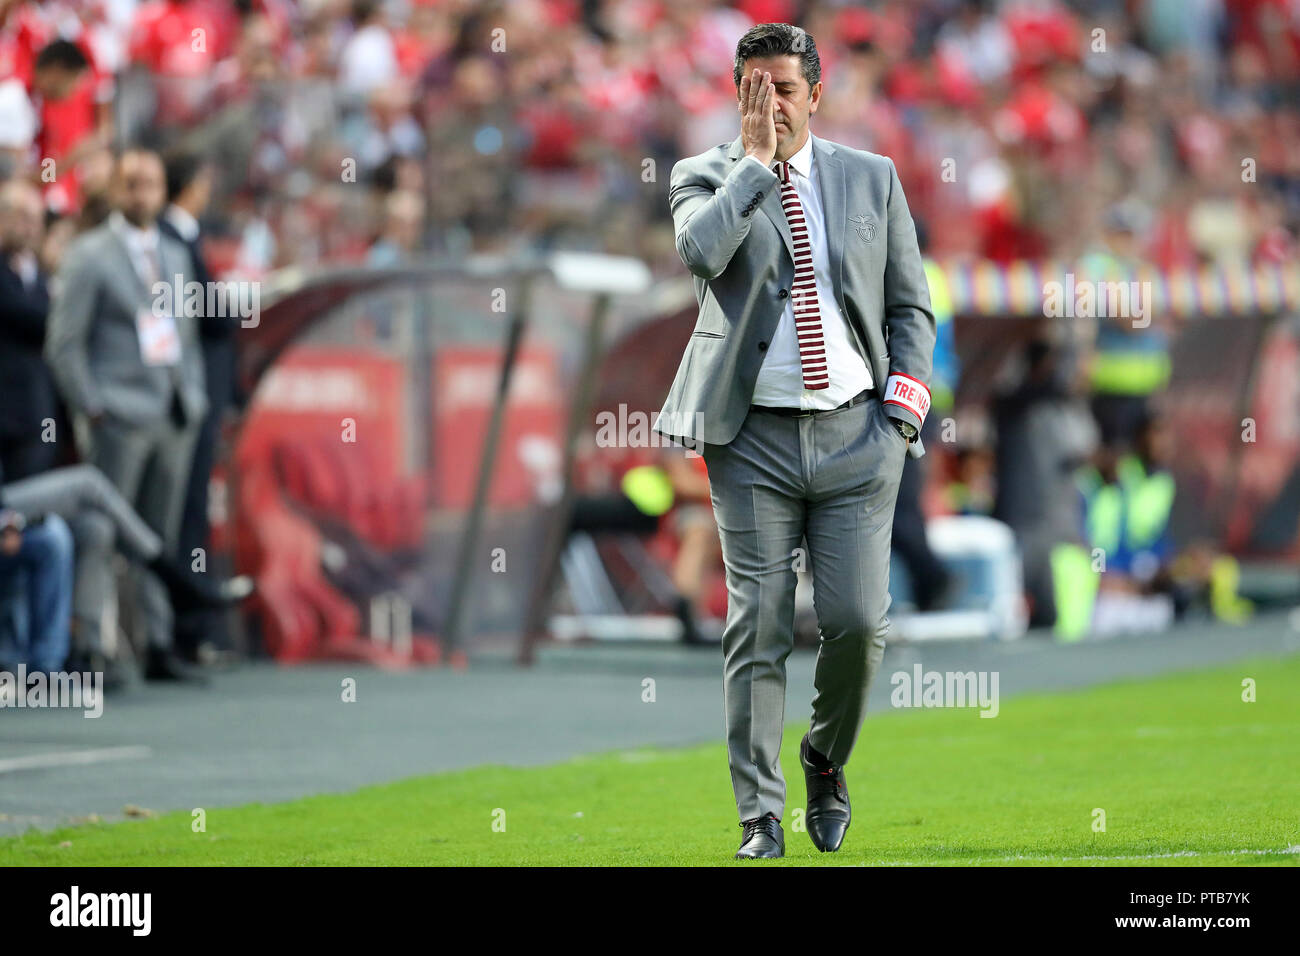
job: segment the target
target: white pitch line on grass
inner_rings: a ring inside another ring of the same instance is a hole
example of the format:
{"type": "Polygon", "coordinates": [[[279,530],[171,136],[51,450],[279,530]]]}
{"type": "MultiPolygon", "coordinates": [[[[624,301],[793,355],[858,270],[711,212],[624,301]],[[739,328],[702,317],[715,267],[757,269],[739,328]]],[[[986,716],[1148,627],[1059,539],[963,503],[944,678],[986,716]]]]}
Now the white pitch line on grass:
{"type": "MultiPolygon", "coordinates": [[[[1094,855],[1074,856],[1020,855],[985,858],[971,858],[969,863],[1034,862],[1111,861],[1126,860],[1147,860],[1228,855],[1300,855],[1300,845],[1293,845],[1280,849],[1242,849],[1219,851],[1180,851],[1168,853],[1132,855],[1094,855]]],[[[934,865],[930,862],[908,861],[882,861],[868,864],[882,866],[905,866],[934,865]]]]}
{"type": "Polygon", "coordinates": [[[37,754],[5,759],[0,759],[0,774],[26,770],[78,766],[120,760],[145,758],[152,754],[151,747],[140,745],[127,746],[37,754]]]}

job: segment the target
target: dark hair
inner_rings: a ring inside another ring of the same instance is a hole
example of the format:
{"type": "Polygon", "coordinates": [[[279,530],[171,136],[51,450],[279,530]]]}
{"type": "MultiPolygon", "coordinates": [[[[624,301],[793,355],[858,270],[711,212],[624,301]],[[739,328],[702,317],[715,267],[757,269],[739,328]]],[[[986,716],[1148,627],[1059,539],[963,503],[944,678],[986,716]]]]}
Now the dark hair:
{"type": "Polygon", "coordinates": [[[796,55],[802,59],[802,73],[810,88],[821,80],[820,58],[813,37],[802,28],[783,23],[763,23],[753,27],[744,34],[737,44],[733,73],[734,84],[739,88],[745,61],[751,58],[785,55],[796,55]]]}
{"type": "Polygon", "coordinates": [[[164,158],[167,197],[172,203],[195,180],[206,166],[208,162],[196,152],[185,150],[177,150],[167,154],[164,158]]]}
{"type": "Polygon", "coordinates": [[[351,11],[351,18],[355,24],[364,24],[370,20],[377,12],[379,5],[375,0],[353,0],[351,11]]]}
{"type": "Polygon", "coordinates": [[[125,144],[113,152],[114,177],[119,176],[124,159],[131,154],[150,157],[162,167],[165,175],[166,168],[158,151],[148,146],[137,144],[125,144]]]}
{"type": "Polygon", "coordinates": [[[88,59],[82,50],[73,42],[59,38],[45,46],[36,57],[34,64],[34,70],[41,70],[52,66],[76,72],[86,69],[89,65],[88,59]]]}

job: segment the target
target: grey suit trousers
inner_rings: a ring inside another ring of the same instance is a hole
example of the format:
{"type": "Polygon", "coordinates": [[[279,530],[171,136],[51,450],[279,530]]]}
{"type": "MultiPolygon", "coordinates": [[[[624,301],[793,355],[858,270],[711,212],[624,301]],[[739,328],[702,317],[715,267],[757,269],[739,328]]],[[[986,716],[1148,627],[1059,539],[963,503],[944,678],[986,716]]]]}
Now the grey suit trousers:
{"type": "Polygon", "coordinates": [[[703,445],[726,572],[729,602],[723,638],[725,723],[732,783],[740,820],[784,812],[785,784],[779,761],[785,712],[786,659],[792,650],[796,570],[804,561],[813,578],[814,603],[820,630],[810,735],[811,745],[838,765],[848,761],[865,713],[869,686],[882,660],[888,628],[888,584],[892,518],[908,444],[891,423],[874,391],[863,404],[804,417],[786,417],[751,409],[734,440],[725,445],[703,445]]]}
{"type": "MultiPolygon", "coordinates": [[[[184,501],[199,423],[195,422],[180,427],[169,417],[150,425],[138,425],[107,419],[94,427],[84,420],[77,422],[83,457],[98,467],[161,540],[164,553],[175,556],[184,501]]],[[[174,614],[166,588],[153,572],[137,565],[132,574],[148,646],[164,649],[172,647],[174,634],[174,614]]]]}

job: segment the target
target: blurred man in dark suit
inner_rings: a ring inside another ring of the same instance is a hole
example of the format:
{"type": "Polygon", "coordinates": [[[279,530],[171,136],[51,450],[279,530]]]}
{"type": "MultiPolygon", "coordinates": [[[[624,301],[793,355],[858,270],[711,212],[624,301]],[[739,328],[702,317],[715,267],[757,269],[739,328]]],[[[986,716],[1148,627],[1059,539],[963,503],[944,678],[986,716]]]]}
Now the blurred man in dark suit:
{"type": "MultiPolygon", "coordinates": [[[[204,312],[197,317],[209,405],[196,441],[180,527],[180,554],[191,555],[196,548],[207,549],[209,542],[209,482],[218,451],[223,417],[235,398],[235,334],[240,318],[204,312]]],[[[159,230],[188,248],[194,269],[191,279],[209,290],[211,278],[203,252],[199,221],[208,206],[213,186],[213,166],[193,151],[176,151],[164,159],[169,203],[159,220],[159,230]]],[[[177,621],[177,647],[184,655],[194,658],[201,643],[221,648],[229,643],[224,632],[224,616],[210,609],[199,609],[177,621]]]]}
{"type": "Polygon", "coordinates": [[[58,462],[58,405],[52,380],[42,355],[49,309],[48,282],[37,257],[44,230],[44,208],[38,192],[26,182],[11,181],[0,186],[0,470],[13,481],[48,470],[58,462]]]}

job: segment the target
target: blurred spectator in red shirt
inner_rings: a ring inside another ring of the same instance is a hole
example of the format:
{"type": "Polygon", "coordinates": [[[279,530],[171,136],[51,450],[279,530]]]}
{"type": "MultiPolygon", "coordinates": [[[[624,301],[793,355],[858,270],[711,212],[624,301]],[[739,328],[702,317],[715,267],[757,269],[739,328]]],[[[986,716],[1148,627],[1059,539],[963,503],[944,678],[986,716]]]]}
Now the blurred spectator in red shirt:
{"type": "Polygon", "coordinates": [[[129,58],[132,63],[146,68],[157,80],[158,103],[154,121],[163,126],[193,122],[199,118],[211,89],[213,68],[227,53],[239,23],[234,5],[203,0],[152,0],[138,7],[129,40],[129,58]]]}
{"type": "Polygon", "coordinates": [[[76,212],[80,205],[78,166],[93,154],[104,149],[108,139],[107,105],[99,102],[95,91],[99,83],[84,45],[59,38],[44,46],[32,61],[29,81],[15,74],[0,80],[0,150],[4,153],[9,172],[30,176],[44,186],[46,206],[59,213],[76,212]]]}

